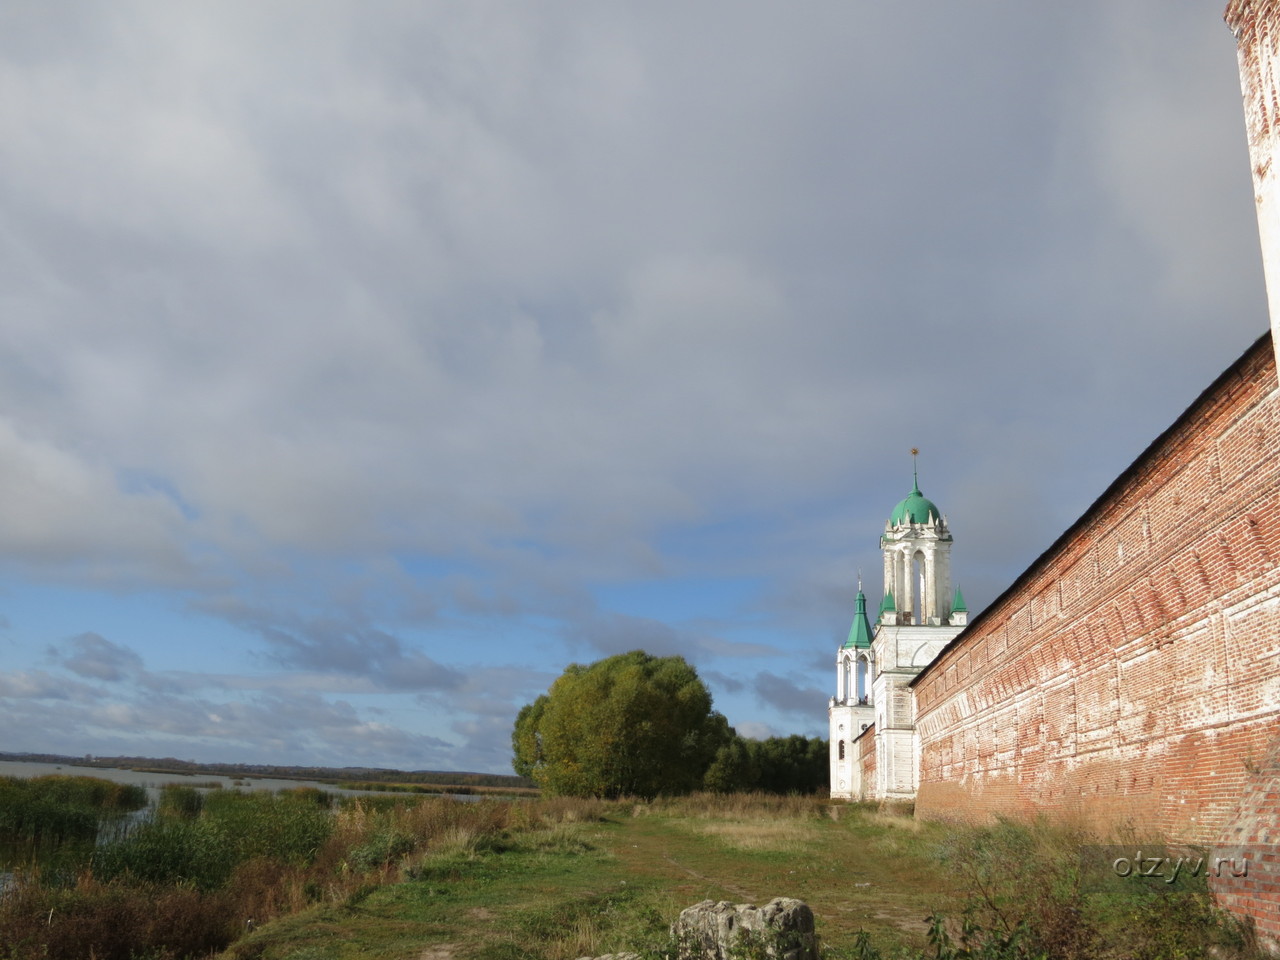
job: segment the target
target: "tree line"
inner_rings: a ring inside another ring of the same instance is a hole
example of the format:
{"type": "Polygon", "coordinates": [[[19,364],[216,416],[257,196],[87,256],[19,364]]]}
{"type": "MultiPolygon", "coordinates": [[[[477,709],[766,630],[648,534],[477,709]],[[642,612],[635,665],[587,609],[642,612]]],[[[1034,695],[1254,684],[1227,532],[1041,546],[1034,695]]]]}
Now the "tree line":
{"type": "Polygon", "coordinates": [[[741,737],[713,707],[711,695],[693,668],[680,656],[657,658],[639,650],[584,665],[571,664],[548,691],[518,713],[512,736],[515,773],[533,779],[547,795],[611,797],[673,795],[700,789],[722,792],[757,790],[776,793],[813,793],[828,787],[828,747],[826,739],[792,736],[755,740],[741,737]]]}

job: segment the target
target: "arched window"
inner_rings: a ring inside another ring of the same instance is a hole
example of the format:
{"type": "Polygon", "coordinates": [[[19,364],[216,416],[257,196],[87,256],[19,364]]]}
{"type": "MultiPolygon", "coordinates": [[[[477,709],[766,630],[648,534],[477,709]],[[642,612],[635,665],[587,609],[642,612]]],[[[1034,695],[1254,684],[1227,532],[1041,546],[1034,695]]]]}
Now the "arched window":
{"type": "Polygon", "coordinates": [[[866,655],[859,655],[857,659],[856,668],[856,698],[859,703],[867,703],[869,687],[869,663],[866,655]]]}
{"type": "Polygon", "coordinates": [[[847,701],[852,695],[852,683],[850,658],[846,656],[841,659],[840,670],[839,696],[842,701],[847,701]]]}
{"type": "Polygon", "coordinates": [[[845,740],[840,740],[838,744],[838,760],[845,760],[845,740]]]}

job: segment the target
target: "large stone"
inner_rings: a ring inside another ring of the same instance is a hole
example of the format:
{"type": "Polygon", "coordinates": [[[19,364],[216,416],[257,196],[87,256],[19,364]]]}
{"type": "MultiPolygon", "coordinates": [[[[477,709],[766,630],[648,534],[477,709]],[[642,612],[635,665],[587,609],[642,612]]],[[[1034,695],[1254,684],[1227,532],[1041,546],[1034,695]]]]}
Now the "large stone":
{"type": "Polygon", "coordinates": [[[791,898],[777,898],[762,906],[706,900],[682,911],[673,929],[678,945],[680,960],[751,960],[766,957],[776,960],[817,960],[818,955],[812,910],[802,901],[791,898]]]}

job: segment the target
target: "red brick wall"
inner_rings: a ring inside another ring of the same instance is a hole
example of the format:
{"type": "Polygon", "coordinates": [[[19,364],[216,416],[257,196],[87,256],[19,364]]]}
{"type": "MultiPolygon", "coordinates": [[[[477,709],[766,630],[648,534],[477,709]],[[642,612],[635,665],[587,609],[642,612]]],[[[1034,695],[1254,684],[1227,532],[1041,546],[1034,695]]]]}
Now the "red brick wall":
{"type": "Polygon", "coordinates": [[[924,817],[983,818],[996,814],[1046,810],[1099,826],[1130,822],[1179,839],[1210,843],[1223,829],[1280,728],[1280,400],[1270,337],[1260,340],[1127,470],[1077,522],[923,672],[914,685],[922,755],[917,811],[924,817]]]}
{"type": "Polygon", "coordinates": [[[857,751],[857,761],[861,768],[861,778],[862,790],[861,797],[854,799],[864,799],[873,794],[876,774],[875,723],[864,730],[854,742],[853,746],[857,751]]]}
{"type": "Polygon", "coordinates": [[[1219,839],[1210,859],[1218,867],[1218,857],[1226,863],[1210,872],[1210,885],[1221,905],[1236,912],[1253,916],[1259,936],[1280,942],[1280,739],[1250,778],[1240,808],[1219,839]]]}

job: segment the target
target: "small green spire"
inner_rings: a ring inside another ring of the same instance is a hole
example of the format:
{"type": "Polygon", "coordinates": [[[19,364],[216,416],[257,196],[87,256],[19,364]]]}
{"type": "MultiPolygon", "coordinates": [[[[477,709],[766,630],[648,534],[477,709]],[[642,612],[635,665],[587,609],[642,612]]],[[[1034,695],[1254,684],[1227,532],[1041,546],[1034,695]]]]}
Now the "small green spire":
{"type": "Polygon", "coordinates": [[[967,607],[960,589],[957,587],[952,605],[952,612],[967,612],[967,607]]]}
{"type": "Polygon", "coordinates": [[[866,649],[870,648],[872,638],[870,625],[867,618],[865,594],[859,589],[856,599],[855,617],[843,648],[851,648],[866,649]]]}
{"type": "Polygon", "coordinates": [[[879,609],[879,613],[882,615],[885,613],[896,613],[896,602],[892,590],[887,590],[879,609]]]}

